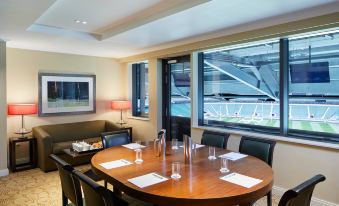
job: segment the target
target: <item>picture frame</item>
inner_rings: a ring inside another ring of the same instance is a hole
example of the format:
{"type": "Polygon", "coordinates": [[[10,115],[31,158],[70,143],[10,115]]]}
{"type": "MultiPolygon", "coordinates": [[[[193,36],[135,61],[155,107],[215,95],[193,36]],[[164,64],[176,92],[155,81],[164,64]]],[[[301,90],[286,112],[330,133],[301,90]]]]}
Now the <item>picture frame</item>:
{"type": "Polygon", "coordinates": [[[53,116],[72,115],[85,114],[96,113],[96,75],[78,74],[45,73],[39,73],[39,111],[38,115],[43,117],[46,116],[53,116]]]}

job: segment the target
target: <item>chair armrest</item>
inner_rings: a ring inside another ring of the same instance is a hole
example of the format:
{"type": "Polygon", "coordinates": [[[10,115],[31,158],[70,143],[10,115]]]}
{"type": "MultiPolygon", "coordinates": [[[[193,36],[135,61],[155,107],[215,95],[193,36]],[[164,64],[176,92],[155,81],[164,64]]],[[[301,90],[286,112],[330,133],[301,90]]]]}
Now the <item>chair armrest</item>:
{"type": "Polygon", "coordinates": [[[47,171],[47,165],[48,165],[50,161],[49,159],[49,155],[52,154],[53,148],[53,140],[51,136],[44,130],[40,127],[34,127],[32,132],[34,138],[35,137],[37,139],[38,159],[38,165],[43,171],[47,171]]]}

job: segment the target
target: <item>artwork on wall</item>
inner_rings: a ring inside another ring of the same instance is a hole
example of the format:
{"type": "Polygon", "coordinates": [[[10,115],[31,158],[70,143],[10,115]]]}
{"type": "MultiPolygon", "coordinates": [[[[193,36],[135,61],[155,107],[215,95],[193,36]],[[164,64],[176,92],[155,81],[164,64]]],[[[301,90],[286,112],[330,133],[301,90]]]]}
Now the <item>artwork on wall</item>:
{"type": "Polygon", "coordinates": [[[72,74],[42,73],[39,73],[39,116],[71,115],[79,114],[94,113],[96,112],[96,95],[95,91],[96,85],[96,75],[72,74]]]}

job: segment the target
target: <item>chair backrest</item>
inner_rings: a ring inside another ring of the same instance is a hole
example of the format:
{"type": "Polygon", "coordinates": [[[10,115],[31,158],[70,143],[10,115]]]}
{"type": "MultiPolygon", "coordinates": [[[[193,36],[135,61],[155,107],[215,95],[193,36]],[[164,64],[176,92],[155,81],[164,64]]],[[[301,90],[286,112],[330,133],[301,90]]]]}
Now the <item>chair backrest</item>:
{"type": "Polygon", "coordinates": [[[83,189],[85,205],[88,206],[126,206],[129,204],[123,200],[115,195],[114,193],[102,186],[98,184],[90,178],[85,175],[79,171],[75,170],[72,172],[73,179],[77,179],[80,183],[83,189]]]}
{"type": "Polygon", "coordinates": [[[131,142],[131,139],[127,130],[120,130],[122,131],[106,132],[101,134],[101,135],[103,146],[104,149],[119,145],[127,144],[131,142]]]}
{"type": "Polygon", "coordinates": [[[319,174],[301,184],[294,188],[285,192],[282,197],[280,201],[278,206],[309,206],[311,201],[312,195],[315,187],[319,182],[323,182],[326,179],[325,176],[319,174]]]}
{"type": "Polygon", "coordinates": [[[226,133],[222,133],[218,132],[210,131],[205,130],[203,133],[201,141],[201,144],[208,145],[208,146],[212,146],[221,148],[226,149],[227,147],[228,137],[229,139],[230,134],[226,133]]]}
{"type": "Polygon", "coordinates": [[[258,158],[262,160],[268,164],[272,167],[274,149],[276,142],[271,140],[263,139],[256,138],[243,136],[241,139],[239,148],[239,152],[242,153],[250,155],[258,158]]]}
{"type": "Polygon", "coordinates": [[[50,157],[55,163],[58,169],[59,174],[61,182],[62,190],[64,196],[68,198],[71,202],[77,206],[81,206],[83,205],[81,187],[79,181],[73,181],[72,174],[74,168],[63,160],[61,159],[57,156],[51,153],[50,157]]]}

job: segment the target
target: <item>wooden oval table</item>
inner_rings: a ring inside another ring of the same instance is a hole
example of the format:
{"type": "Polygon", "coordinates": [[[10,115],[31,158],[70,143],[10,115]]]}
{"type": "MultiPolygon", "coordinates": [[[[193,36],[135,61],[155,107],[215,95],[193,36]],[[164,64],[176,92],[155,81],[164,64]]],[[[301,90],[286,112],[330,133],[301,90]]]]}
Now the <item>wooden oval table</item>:
{"type": "MultiPolygon", "coordinates": [[[[218,206],[239,205],[244,206],[251,205],[257,200],[264,196],[272,189],[273,181],[273,172],[270,166],[255,157],[249,156],[236,161],[228,161],[230,172],[235,172],[255,178],[263,180],[262,182],[250,188],[247,188],[221,180],[220,178],[230,173],[220,173],[220,157],[216,160],[208,160],[208,146],[197,149],[195,155],[193,164],[184,164],[183,147],[176,150],[172,150],[169,141],[167,144],[167,154],[165,159],[155,156],[153,150],[153,142],[143,144],[147,147],[142,149],[142,159],[144,160],[142,164],[134,164],[135,158],[135,151],[121,146],[119,146],[104,150],[94,155],[91,161],[92,168],[98,175],[118,189],[130,196],[156,205],[167,206],[179,205],[210,206],[218,206]],[[128,179],[155,172],[169,178],[169,180],[164,182],[149,186],[144,188],[140,188],[129,182],[128,179]],[[119,159],[125,159],[134,163],[131,165],[108,170],[98,164],[119,159]],[[177,161],[181,162],[181,178],[178,180],[171,179],[171,163],[177,161]]],[[[230,152],[222,149],[216,148],[216,156],[230,152]]]]}

